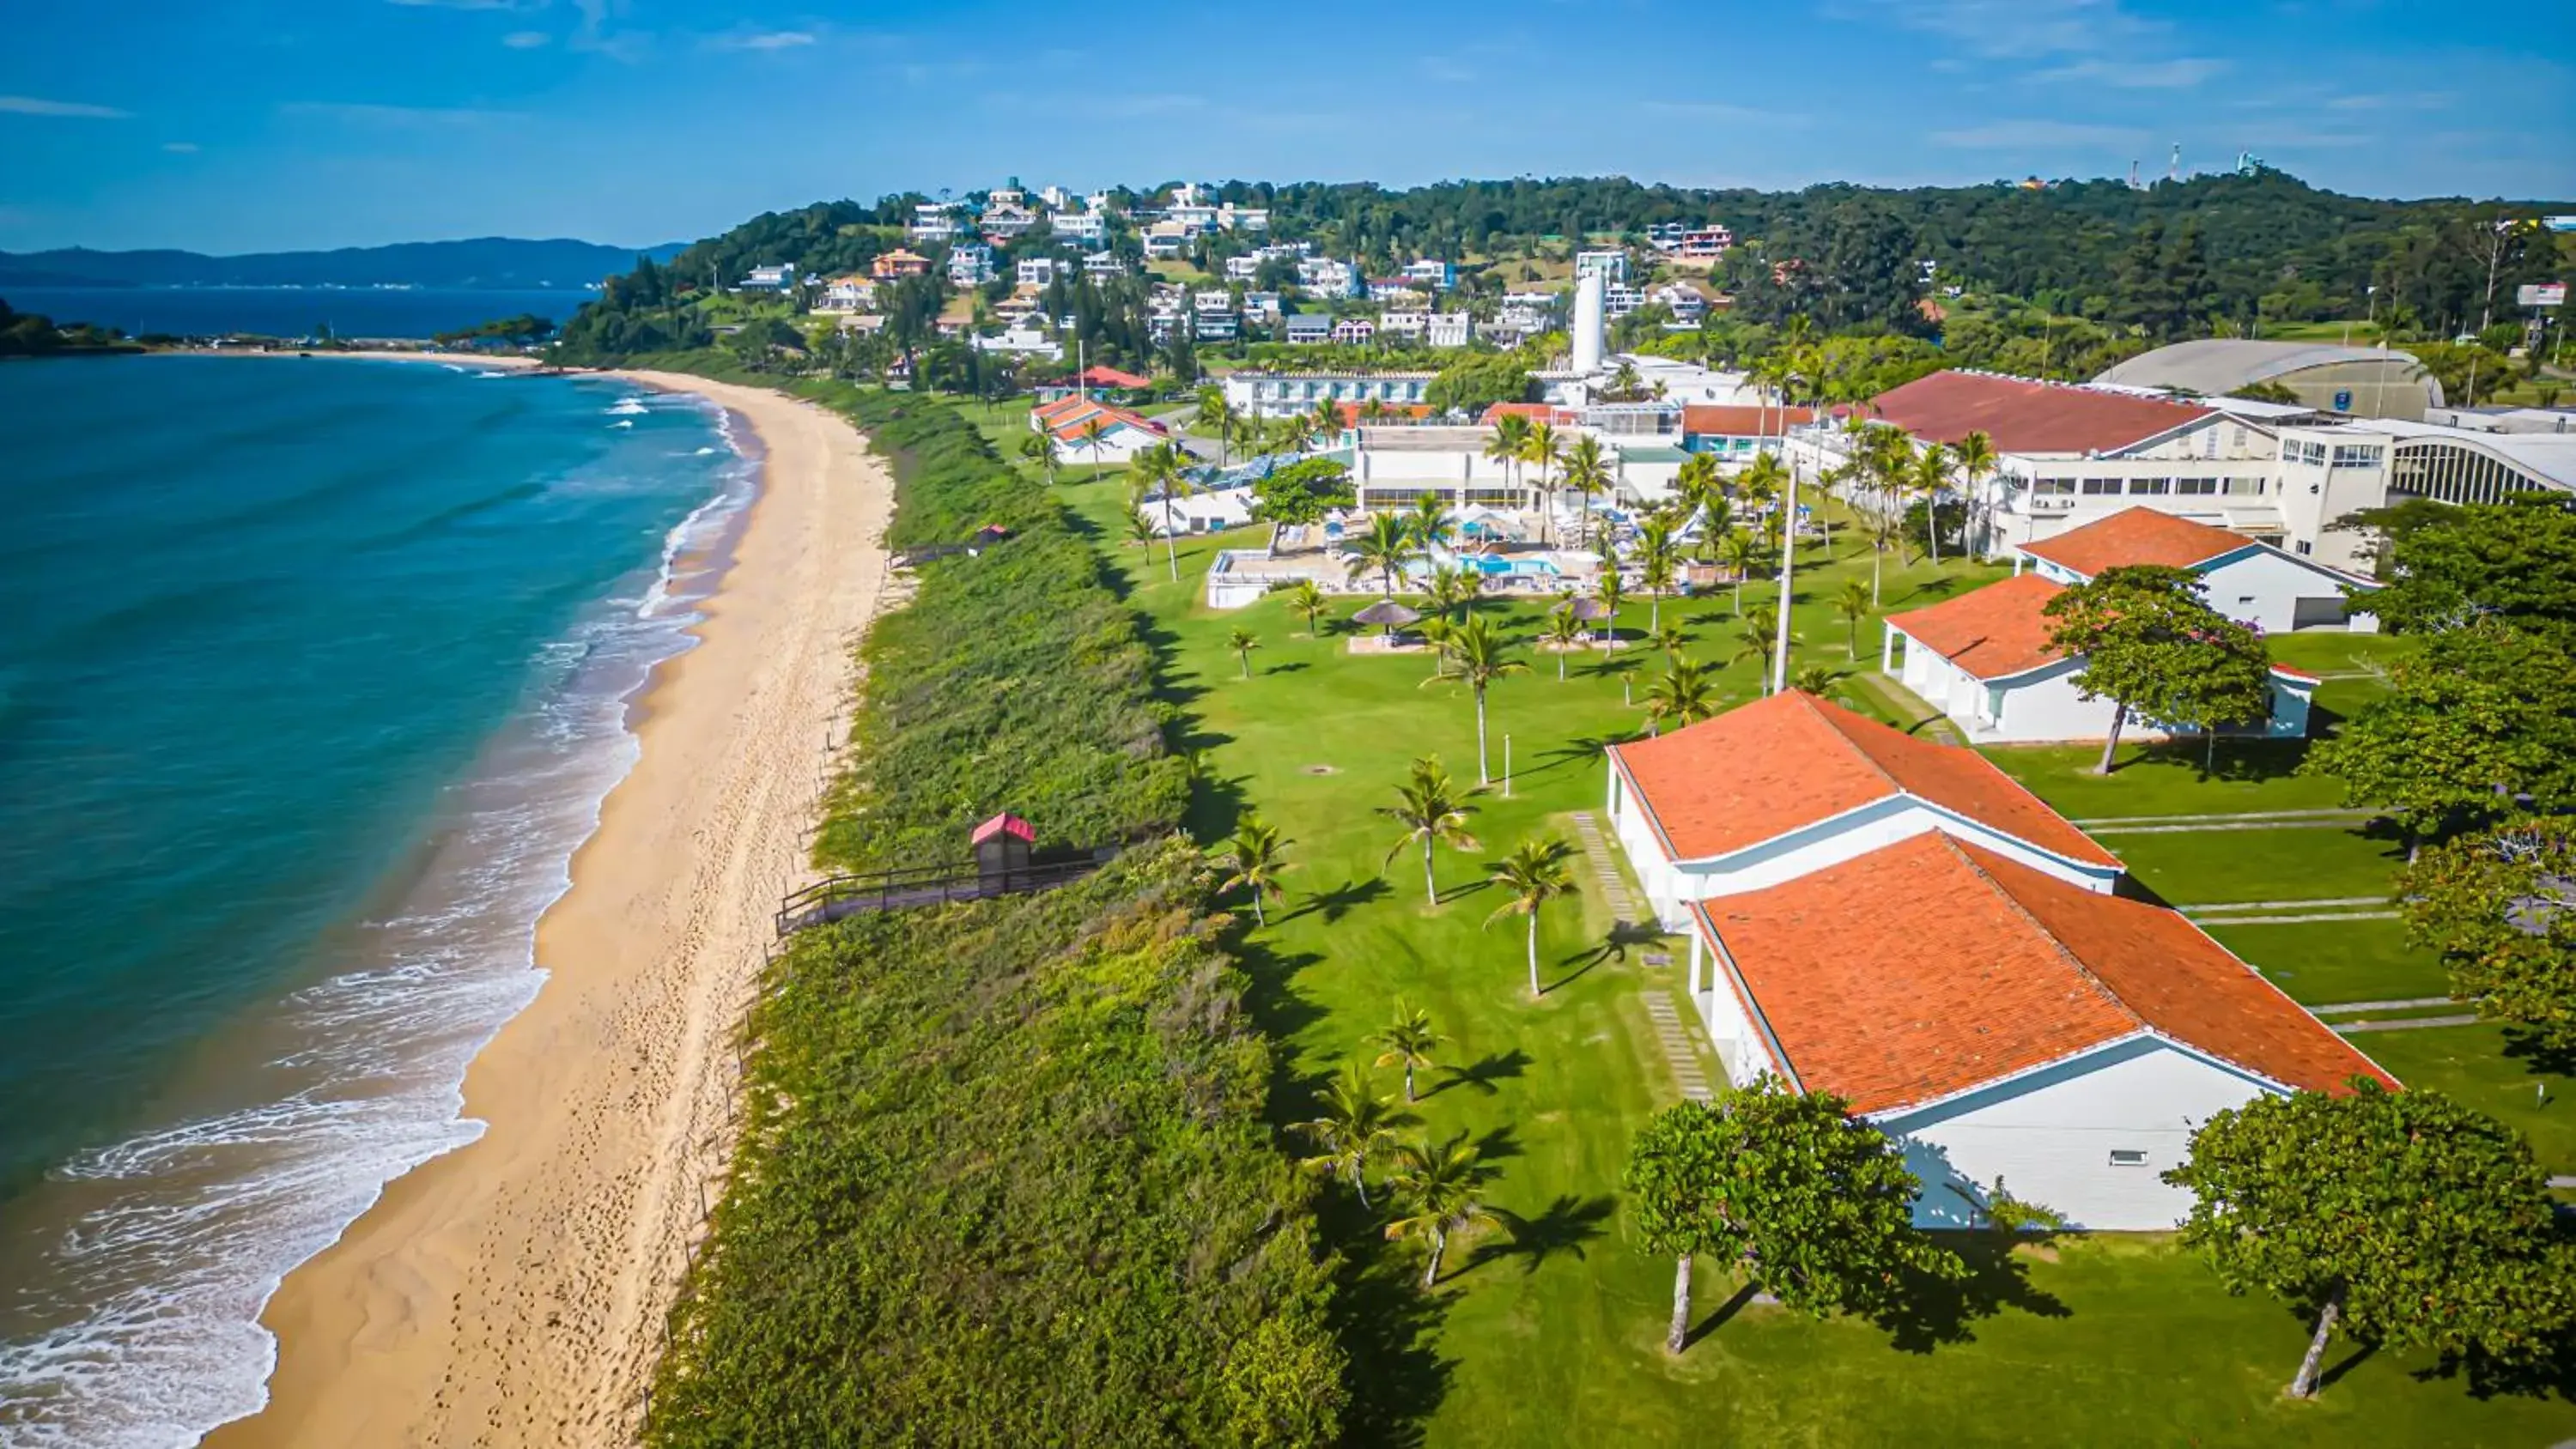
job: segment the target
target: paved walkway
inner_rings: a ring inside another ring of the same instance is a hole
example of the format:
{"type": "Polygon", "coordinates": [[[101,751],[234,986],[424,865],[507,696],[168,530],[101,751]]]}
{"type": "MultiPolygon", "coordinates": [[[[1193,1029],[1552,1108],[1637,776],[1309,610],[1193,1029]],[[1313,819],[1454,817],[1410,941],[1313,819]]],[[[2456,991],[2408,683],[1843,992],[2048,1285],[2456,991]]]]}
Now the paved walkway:
{"type": "Polygon", "coordinates": [[[2384,896],[2187,904],[2176,909],[2202,926],[2304,923],[2396,919],[2400,915],[2384,896]]]}
{"type": "Polygon", "coordinates": [[[1658,1039],[1684,1099],[1708,1103],[1712,1096],[1689,1025],[1679,1010],[1670,992],[1649,989],[1640,995],[1654,1024],[1658,1039]]]}
{"type": "Polygon", "coordinates": [[[2125,817],[2075,821],[2077,825],[2092,834],[2158,834],[2300,829],[2348,829],[2368,823],[2378,812],[2367,810],[2303,810],[2191,816],[2125,817]]]}
{"type": "Polygon", "coordinates": [[[1594,815],[1589,812],[1576,812],[1572,817],[1580,846],[1606,902],[1610,903],[1620,925],[1640,923],[1646,918],[1624,878],[1594,815]]]}

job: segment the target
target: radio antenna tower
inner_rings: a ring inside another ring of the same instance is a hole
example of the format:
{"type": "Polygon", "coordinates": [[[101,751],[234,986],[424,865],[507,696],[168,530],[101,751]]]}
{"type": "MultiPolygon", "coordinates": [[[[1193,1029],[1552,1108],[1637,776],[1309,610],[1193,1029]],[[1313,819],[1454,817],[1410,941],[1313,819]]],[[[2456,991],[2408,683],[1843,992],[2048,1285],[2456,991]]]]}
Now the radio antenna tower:
{"type": "Polygon", "coordinates": [[[2172,147],[2169,163],[2168,179],[2176,181],[2181,180],[2181,148],[2179,142],[2175,142],[2172,147]]]}
{"type": "Polygon", "coordinates": [[[2134,191],[2143,189],[2140,176],[2140,162],[2133,159],[2128,178],[2129,187],[2134,191]]]}

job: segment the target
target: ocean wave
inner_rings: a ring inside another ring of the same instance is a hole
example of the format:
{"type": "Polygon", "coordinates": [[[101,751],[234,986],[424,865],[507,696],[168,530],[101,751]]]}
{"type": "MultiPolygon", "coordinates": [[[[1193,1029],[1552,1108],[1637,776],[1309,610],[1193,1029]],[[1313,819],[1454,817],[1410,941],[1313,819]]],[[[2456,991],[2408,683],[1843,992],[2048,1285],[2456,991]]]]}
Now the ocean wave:
{"type": "Polygon", "coordinates": [[[605,410],[607,415],[631,417],[645,415],[649,410],[644,399],[639,396],[628,396],[620,400],[613,406],[605,410]]]}

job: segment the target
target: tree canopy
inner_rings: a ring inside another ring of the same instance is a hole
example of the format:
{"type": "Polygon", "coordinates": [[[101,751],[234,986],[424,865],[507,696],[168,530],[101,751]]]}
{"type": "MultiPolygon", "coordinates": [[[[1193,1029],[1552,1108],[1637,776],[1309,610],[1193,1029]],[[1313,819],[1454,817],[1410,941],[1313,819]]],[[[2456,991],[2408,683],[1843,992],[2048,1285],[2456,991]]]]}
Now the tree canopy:
{"type": "Polygon", "coordinates": [[[2376,615],[2392,629],[2425,633],[2488,618],[2564,638],[2576,637],[2576,515],[2562,499],[2552,498],[2460,507],[2429,516],[2387,540],[2384,561],[2385,587],[2354,596],[2352,609],[2376,615]]]}
{"type": "Polygon", "coordinates": [[[2576,849],[2562,820],[2551,818],[2506,827],[2452,841],[2425,853],[2404,871],[2397,886],[2411,941],[2438,952],[2448,970],[2452,995],[2477,1002],[2481,1015],[2525,1027],[2548,1052],[2576,1052],[2576,849]]]}
{"type": "Polygon", "coordinates": [[[2100,769],[2109,772],[2123,725],[2132,714],[2168,727],[2209,729],[2261,719],[2269,712],[2269,660],[2259,634],[2219,613],[2202,600],[2198,576],[2185,568],[2135,565],[2108,568],[2092,579],[2059,592],[2043,608],[2054,621],[2049,643],[2067,656],[2082,656],[2086,664],[2075,680],[2084,699],[2111,698],[2116,706],[2100,769]]]}

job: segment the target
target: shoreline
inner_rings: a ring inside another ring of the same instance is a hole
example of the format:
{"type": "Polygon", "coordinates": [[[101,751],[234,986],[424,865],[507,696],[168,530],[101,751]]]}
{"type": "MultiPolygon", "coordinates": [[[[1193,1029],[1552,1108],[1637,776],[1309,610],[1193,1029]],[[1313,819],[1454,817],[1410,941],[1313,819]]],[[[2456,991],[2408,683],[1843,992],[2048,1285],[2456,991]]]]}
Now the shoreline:
{"type": "MultiPolygon", "coordinates": [[[[851,699],[852,648],[883,590],[892,480],[843,419],[778,393],[667,373],[589,373],[705,399],[749,424],[764,448],[760,488],[703,603],[694,646],[660,665],[627,706],[639,756],[573,857],[570,887],[537,922],[538,995],[473,1058],[460,1116],[486,1124],[481,1138],[396,1178],[335,1243],[288,1274],[260,1316],[278,1343],[263,1410],[215,1429],[203,1442],[226,1449],[312,1444],[605,1444],[631,1441],[658,1352],[659,1328],[730,1153],[735,1062],[729,1040],[759,976],[777,898],[808,878],[806,841],[827,758],[851,699]]],[[[329,356],[526,368],[534,360],[378,352],[329,356]]]]}

